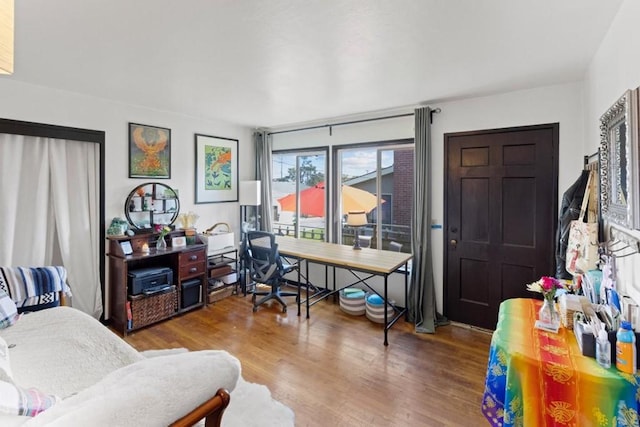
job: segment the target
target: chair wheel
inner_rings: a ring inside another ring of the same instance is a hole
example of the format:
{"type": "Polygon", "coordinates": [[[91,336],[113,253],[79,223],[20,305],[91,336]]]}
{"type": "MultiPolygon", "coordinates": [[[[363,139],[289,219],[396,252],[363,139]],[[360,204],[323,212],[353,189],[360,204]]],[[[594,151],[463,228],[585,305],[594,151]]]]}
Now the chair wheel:
{"type": "Polygon", "coordinates": [[[283,307],[282,312],[285,313],[287,312],[287,307],[285,307],[287,306],[283,307]]]}
{"type": "Polygon", "coordinates": [[[254,313],[257,312],[257,307],[253,307],[253,311],[254,313]]]}

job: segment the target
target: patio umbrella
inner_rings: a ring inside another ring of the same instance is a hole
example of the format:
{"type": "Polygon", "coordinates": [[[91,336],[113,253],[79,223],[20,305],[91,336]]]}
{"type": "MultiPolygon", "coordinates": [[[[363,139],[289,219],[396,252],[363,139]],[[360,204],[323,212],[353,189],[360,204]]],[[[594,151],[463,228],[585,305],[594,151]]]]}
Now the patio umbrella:
{"type": "MultiPolygon", "coordinates": [[[[342,215],[346,214],[350,211],[364,211],[368,213],[377,206],[377,197],[370,192],[346,185],[342,185],[342,215]]],[[[319,183],[300,192],[300,214],[307,216],[325,217],[325,183],[319,183]]],[[[292,193],[276,200],[281,204],[282,211],[290,211],[295,212],[296,208],[296,194],[292,193]]]]}

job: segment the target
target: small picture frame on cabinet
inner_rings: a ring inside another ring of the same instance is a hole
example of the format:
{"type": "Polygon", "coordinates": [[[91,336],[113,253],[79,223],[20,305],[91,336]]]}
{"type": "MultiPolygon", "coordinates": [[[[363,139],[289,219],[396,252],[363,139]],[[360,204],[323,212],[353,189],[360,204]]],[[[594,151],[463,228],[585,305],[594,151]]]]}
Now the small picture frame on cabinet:
{"type": "Polygon", "coordinates": [[[172,247],[175,248],[181,248],[186,247],[186,238],[185,236],[181,236],[179,237],[173,237],[172,240],[172,247]]]}
{"type": "Polygon", "coordinates": [[[124,241],[119,243],[124,254],[125,255],[131,255],[133,252],[132,246],[130,241],[124,241]]]}

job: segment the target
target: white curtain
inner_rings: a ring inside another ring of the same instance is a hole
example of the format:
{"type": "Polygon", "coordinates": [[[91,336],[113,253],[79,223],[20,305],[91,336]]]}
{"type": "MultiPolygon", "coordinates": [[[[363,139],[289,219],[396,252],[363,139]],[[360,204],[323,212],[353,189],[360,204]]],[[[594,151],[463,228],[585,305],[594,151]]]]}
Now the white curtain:
{"type": "Polygon", "coordinates": [[[72,302],[73,306],[99,319],[103,311],[100,289],[99,257],[99,200],[100,194],[98,174],[99,162],[99,145],[93,143],[7,134],[0,134],[0,192],[3,202],[0,206],[0,223],[5,230],[0,241],[0,265],[15,266],[63,265],[68,270],[68,281],[73,293],[72,302]]]}

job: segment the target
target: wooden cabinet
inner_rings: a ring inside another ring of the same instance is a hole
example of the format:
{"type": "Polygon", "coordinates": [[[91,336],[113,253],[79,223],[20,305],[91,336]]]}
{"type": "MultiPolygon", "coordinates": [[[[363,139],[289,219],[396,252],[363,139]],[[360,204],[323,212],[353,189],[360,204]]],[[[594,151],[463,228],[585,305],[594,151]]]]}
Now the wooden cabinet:
{"type": "Polygon", "coordinates": [[[198,248],[194,250],[186,250],[179,255],[180,271],[179,276],[181,280],[204,274],[206,269],[206,254],[204,248],[198,248]]]}
{"type": "MultiPolygon", "coordinates": [[[[165,250],[155,250],[156,234],[148,233],[131,237],[108,237],[109,243],[108,263],[109,275],[107,290],[109,305],[109,318],[114,328],[124,334],[149,325],[172,317],[178,314],[205,306],[206,299],[207,267],[206,245],[200,242],[180,248],[169,247],[165,250]],[[143,272],[147,273],[161,270],[166,272],[170,268],[171,278],[170,286],[158,285],[150,282],[151,287],[140,293],[140,287],[134,290],[130,285],[130,273],[135,272],[143,272]],[[127,255],[123,250],[123,245],[132,247],[133,253],[127,255]],[[143,253],[142,248],[146,242],[149,247],[149,253],[143,253]]],[[[168,238],[184,236],[184,231],[176,231],[169,234],[168,238]]]]}

